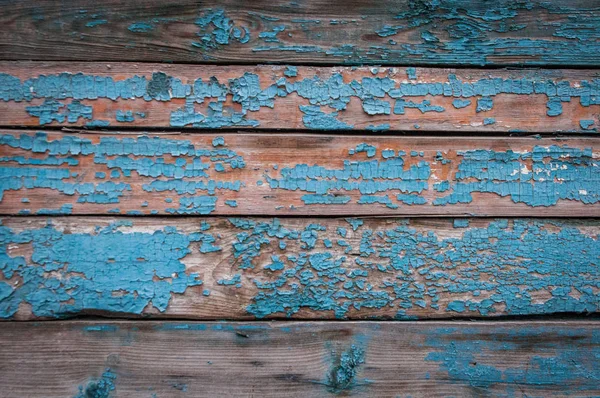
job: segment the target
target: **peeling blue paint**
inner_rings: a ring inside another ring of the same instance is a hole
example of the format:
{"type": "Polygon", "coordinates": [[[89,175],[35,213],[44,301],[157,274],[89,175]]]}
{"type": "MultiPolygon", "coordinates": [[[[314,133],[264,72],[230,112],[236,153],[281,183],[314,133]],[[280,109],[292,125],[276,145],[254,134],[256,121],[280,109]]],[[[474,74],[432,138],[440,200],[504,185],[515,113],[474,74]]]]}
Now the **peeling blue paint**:
{"type": "Polygon", "coordinates": [[[122,226],[130,226],[131,222],[123,221],[99,229],[94,233],[69,233],[60,231],[49,223],[46,227],[18,232],[6,227],[0,226],[0,256],[3,260],[0,269],[5,281],[17,277],[23,281],[12,287],[3,281],[0,285],[0,318],[11,318],[23,302],[29,304],[34,315],[42,317],[61,317],[87,310],[96,310],[121,313],[141,314],[143,309],[150,304],[161,312],[165,311],[172,295],[184,293],[187,288],[202,284],[197,274],[187,274],[181,259],[190,253],[189,247],[191,243],[214,239],[211,235],[204,233],[183,234],[171,226],[149,233],[134,232],[129,234],[118,230],[122,226]],[[14,244],[30,244],[33,249],[30,259],[21,256],[11,257],[7,247],[14,244]]]}
{"type": "Polygon", "coordinates": [[[470,203],[472,199],[471,192],[488,192],[503,196],[508,196],[516,203],[525,203],[533,207],[554,205],[560,200],[574,200],[592,204],[600,201],[600,173],[596,173],[600,166],[594,161],[591,148],[579,149],[565,146],[534,147],[532,151],[520,154],[510,150],[503,152],[480,150],[467,151],[457,153],[462,157],[449,195],[435,199],[434,205],[440,205],[462,203],[470,203]],[[529,167],[528,162],[533,163],[529,167]]]}
{"type": "MultiPolygon", "coordinates": [[[[91,120],[85,124],[93,127],[98,121],[92,119],[93,105],[81,105],[79,101],[106,98],[114,100],[142,98],[146,101],[170,101],[174,99],[184,99],[186,104],[170,112],[170,124],[174,127],[220,128],[225,127],[258,127],[260,123],[249,116],[263,107],[273,108],[277,98],[295,94],[308,101],[310,105],[299,105],[305,127],[313,129],[352,129],[353,126],[338,119],[339,112],[345,110],[351,98],[359,98],[366,115],[404,115],[406,108],[418,109],[422,112],[446,112],[445,108],[428,99],[415,101],[407,97],[454,97],[453,107],[459,109],[468,106],[473,98],[477,99],[476,112],[490,111],[493,107],[493,97],[503,94],[520,95],[542,94],[547,97],[547,116],[559,116],[562,112],[562,102],[578,97],[582,107],[600,104],[600,79],[576,82],[561,80],[550,81],[542,75],[528,75],[520,79],[484,78],[474,81],[463,81],[453,74],[449,74],[447,82],[424,83],[414,80],[397,82],[387,77],[367,77],[347,83],[339,71],[326,78],[315,76],[296,81],[297,67],[288,67],[281,78],[274,76],[271,81],[261,82],[257,74],[247,73],[220,83],[214,76],[207,80],[197,79],[192,83],[184,83],[179,79],[161,72],[154,72],[150,78],[136,75],[117,82],[110,77],[65,73],[41,76],[23,81],[7,74],[0,74],[0,101],[28,101],[44,99],[44,104],[25,107],[30,115],[38,118],[41,125],[51,123],[80,123],[79,118],[91,120]],[[241,109],[226,105],[225,100],[230,94],[234,103],[241,105],[241,109]],[[203,111],[196,110],[196,104],[204,103],[203,111]],[[73,100],[69,104],[61,102],[69,99],[73,100]],[[390,100],[395,100],[393,111],[390,100]],[[333,111],[324,110],[325,105],[333,111]]],[[[133,112],[117,110],[115,119],[121,123],[131,122],[135,116],[133,112]]],[[[139,117],[145,117],[142,112],[136,112],[139,117]]]]}
{"type": "Polygon", "coordinates": [[[236,227],[247,231],[241,235],[252,249],[252,255],[239,265],[240,269],[254,268],[261,249],[285,239],[288,247],[303,236],[306,243],[304,250],[287,254],[286,258],[278,256],[277,274],[272,277],[251,273],[246,276],[260,290],[246,310],[259,318],[277,314],[293,315],[302,308],[317,311],[332,311],[337,318],[344,318],[350,309],[373,308],[383,309],[400,306],[403,310],[402,319],[410,318],[406,311],[418,307],[446,311],[477,313],[484,316],[500,311],[507,315],[542,314],[560,312],[595,312],[598,308],[599,271],[592,259],[600,259],[597,237],[584,235],[578,229],[551,222],[514,220],[511,226],[504,220],[491,222],[487,227],[468,227],[468,220],[455,220],[454,227],[464,231],[460,237],[439,237],[433,232],[417,232],[407,224],[398,224],[376,232],[363,225],[359,249],[349,241],[337,242],[345,252],[326,250],[332,245],[326,235],[320,236],[325,227],[308,226],[305,230],[289,230],[278,222],[236,221],[236,227]],[[449,302],[445,308],[440,308],[439,299],[450,294],[457,294],[461,299],[449,302]],[[547,300],[539,301],[541,291],[548,295],[547,300]],[[373,286],[367,282],[381,279],[381,284],[373,286]],[[358,255],[347,255],[358,250],[358,255]]]}
{"type": "MultiPolygon", "coordinates": [[[[6,161],[15,161],[21,164],[42,165],[46,167],[0,167],[0,203],[6,191],[23,190],[44,188],[56,190],[67,196],[74,196],[79,203],[116,204],[132,189],[127,180],[134,172],[139,176],[153,178],[141,187],[148,192],[176,191],[179,196],[180,208],[167,210],[169,212],[187,214],[207,214],[215,209],[217,191],[224,190],[240,191],[241,181],[223,181],[212,179],[207,172],[212,164],[219,164],[223,172],[246,167],[243,158],[233,151],[220,147],[224,145],[224,137],[217,137],[212,143],[220,148],[197,148],[189,141],[142,136],[133,138],[102,137],[97,144],[88,139],[72,136],[64,136],[59,139],[49,140],[46,133],[39,132],[34,135],[22,134],[18,136],[6,134],[0,136],[0,146],[28,151],[33,155],[44,154],[46,158],[34,160],[22,157],[6,158],[6,161]],[[91,156],[96,167],[106,166],[106,171],[96,171],[94,176],[101,181],[82,182],[62,164],[77,165],[79,161],[75,157],[91,156]],[[193,195],[198,191],[205,191],[208,196],[188,197],[183,195],[193,195]],[[110,170],[110,179],[122,179],[126,181],[102,181],[110,170]],[[165,161],[164,155],[176,157],[175,161],[165,161]]],[[[70,213],[73,206],[69,204],[64,209],[70,213]]]]}

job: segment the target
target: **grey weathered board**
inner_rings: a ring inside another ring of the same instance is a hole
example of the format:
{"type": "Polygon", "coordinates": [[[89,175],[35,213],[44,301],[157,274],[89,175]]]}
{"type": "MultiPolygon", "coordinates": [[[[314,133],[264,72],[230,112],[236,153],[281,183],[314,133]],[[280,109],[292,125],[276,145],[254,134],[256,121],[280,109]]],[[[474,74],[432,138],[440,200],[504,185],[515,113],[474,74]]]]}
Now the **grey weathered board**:
{"type": "Polygon", "coordinates": [[[0,62],[0,126],[57,126],[86,127],[91,129],[120,127],[198,128],[210,129],[225,128],[300,130],[437,131],[447,133],[531,132],[536,133],[596,133],[600,124],[600,81],[597,70],[469,69],[358,67],[224,66],[81,62],[0,62]]]}
{"type": "Polygon", "coordinates": [[[206,1],[182,0],[172,3],[156,0],[101,1],[83,0],[72,1],[2,0],[0,20],[0,59],[76,60],[217,63],[258,63],[271,62],[359,64],[511,65],[566,66],[578,65],[594,67],[600,64],[598,36],[600,31],[600,6],[594,0],[529,0],[525,1],[499,0],[484,2],[476,0],[435,1],[431,0],[398,0],[379,2],[364,0],[330,1],[326,0],[294,1],[267,0],[253,1],[236,0],[206,1]]]}
{"type": "Polygon", "coordinates": [[[600,332],[597,322],[465,322],[385,323],[353,322],[195,323],[143,321],[113,322],[72,321],[67,322],[19,323],[2,324],[0,331],[0,397],[185,397],[255,396],[260,397],[322,397],[333,396],[388,397],[446,397],[450,396],[547,397],[559,396],[588,397],[600,395],[600,332]]]}
{"type": "Polygon", "coordinates": [[[287,318],[306,319],[418,319],[571,313],[595,313],[600,309],[600,224],[597,220],[491,219],[409,219],[373,218],[369,219],[263,218],[117,218],[100,217],[24,218],[3,218],[0,236],[0,318],[25,320],[91,314],[124,317],[158,317],[214,320],[225,319],[287,318]]]}
{"type": "Polygon", "coordinates": [[[0,214],[156,215],[294,215],[328,216],[385,215],[599,217],[600,213],[600,170],[598,137],[554,139],[484,137],[414,137],[275,134],[233,134],[227,135],[129,132],[112,134],[5,130],[0,132],[0,214]]]}

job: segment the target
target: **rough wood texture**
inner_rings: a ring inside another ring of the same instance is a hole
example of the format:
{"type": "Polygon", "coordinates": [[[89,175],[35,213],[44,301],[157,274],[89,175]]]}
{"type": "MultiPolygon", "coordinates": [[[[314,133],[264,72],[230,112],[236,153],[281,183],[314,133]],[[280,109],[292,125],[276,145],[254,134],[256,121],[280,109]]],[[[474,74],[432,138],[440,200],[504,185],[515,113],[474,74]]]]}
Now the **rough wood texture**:
{"type": "Polygon", "coordinates": [[[159,0],[102,1],[80,0],[75,1],[3,0],[0,21],[0,58],[7,59],[189,62],[256,63],[265,62],[385,64],[490,65],[571,65],[594,66],[599,64],[600,5],[592,0],[559,1],[530,0],[524,1],[502,0],[487,2],[472,0],[433,1],[409,0],[374,2],[365,0],[333,1],[322,0],[300,1],[205,1],[181,0],[172,4],[159,0]]]}
{"type": "Polygon", "coordinates": [[[298,319],[399,319],[551,314],[566,312],[592,313],[600,309],[600,227],[598,221],[513,219],[509,220],[469,219],[442,220],[406,219],[264,219],[256,218],[167,219],[161,218],[114,219],[104,218],[36,218],[5,218],[0,229],[0,317],[24,320],[90,314],[125,316],[182,317],[192,319],[240,319],[292,317],[298,319]]]}
{"type": "Polygon", "coordinates": [[[473,132],[596,132],[599,124],[600,84],[597,70],[467,70],[412,68],[380,68],[252,66],[204,66],[116,63],[52,63],[2,62],[0,70],[0,125],[118,127],[230,128],[344,130],[473,132]]]}
{"type": "Polygon", "coordinates": [[[210,134],[115,134],[44,132],[6,130],[0,133],[0,213],[5,214],[145,214],[290,215],[441,215],[600,217],[600,168],[597,138],[557,139],[513,138],[478,138],[454,137],[451,141],[442,137],[366,137],[280,134],[262,135],[243,134],[222,136],[210,134]]]}
{"type": "Polygon", "coordinates": [[[230,323],[86,322],[78,321],[29,324],[17,323],[5,324],[0,330],[0,378],[2,397],[132,397],[235,396],[292,397],[355,396],[469,397],[490,396],[516,397],[527,396],[564,396],[587,397],[600,395],[600,335],[597,322],[542,322],[466,323],[462,322],[392,323],[329,322],[325,323],[230,323]]]}

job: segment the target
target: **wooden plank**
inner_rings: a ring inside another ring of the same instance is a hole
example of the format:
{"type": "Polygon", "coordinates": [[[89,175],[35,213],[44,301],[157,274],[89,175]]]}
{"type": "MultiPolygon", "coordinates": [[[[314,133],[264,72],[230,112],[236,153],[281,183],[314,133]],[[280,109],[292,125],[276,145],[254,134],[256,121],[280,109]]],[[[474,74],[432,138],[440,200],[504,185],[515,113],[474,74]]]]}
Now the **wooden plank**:
{"type": "Polygon", "coordinates": [[[480,132],[596,132],[599,125],[600,81],[596,70],[490,70],[411,68],[380,68],[253,66],[205,66],[117,63],[55,63],[1,62],[0,70],[0,125],[118,127],[227,128],[403,131],[480,132]]]}
{"type": "Polygon", "coordinates": [[[159,0],[101,1],[81,0],[68,2],[27,0],[16,2],[3,0],[0,21],[0,56],[5,59],[69,60],[234,63],[290,62],[307,63],[482,65],[524,65],[595,66],[599,64],[600,5],[592,0],[536,0],[526,1],[499,0],[491,3],[469,0],[447,2],[398,0],[375,3],[364,0],[337,2],[314,0],[298,2],[276,1],[211,0],[207,1],[180,0],[174,5],[159,0]]]}
{"type": "Polygon", "coordinates": [[[258,135],[243,134],[222,136],[212,134],[142,133],[97,134],[6,130],[0,134],[0,178],[1,184],[0,210],[2,214],[141,214],[292,215],[445,215],[600,217],[600,171],[598,138],[560,139],[455,137],[451,141],[442,137],[372,137],[280,134],[258,135]]]}
{"type": "Polygon", "coordinates": [[[476,323],[454,322],[401,323],[331,322],[216,323],[102,322],[76,322],[12,323],[0,327],[0,379],[3,397],[101,397],[260,396],[264,397],[383,396],[440,397],[453,396],[566,396],[587,397],[600,395],[600,335],[597,321],[476,323]]]}
{"type": "Polygon", "coordinates": [[[526,219],[319,219],[293,218],[279,219],[251,218],[172,219],[156,218],[115,219],[103,217],[33,218],[4,218],[0,230],[0,256],[3,260],[0,277],[0,317],[21,320],[92,314],[107,316],[137,316],[217,320],[222,319],[288,318],[305,319],[412,319],[552,314],[568,312],[586,313],[597,312],[600,307],[600,230],[599,221],[526,219]]]}

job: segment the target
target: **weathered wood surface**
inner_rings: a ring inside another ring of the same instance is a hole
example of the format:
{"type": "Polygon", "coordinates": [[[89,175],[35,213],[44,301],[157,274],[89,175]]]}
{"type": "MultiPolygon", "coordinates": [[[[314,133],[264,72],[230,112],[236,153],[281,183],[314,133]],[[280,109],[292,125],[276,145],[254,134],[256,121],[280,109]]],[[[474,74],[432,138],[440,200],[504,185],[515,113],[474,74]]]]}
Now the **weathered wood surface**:
{"type": "Polygon", "coordinates": [[[600,226],[599,221],[526,219],[367,219],[245,218],[241,219],[87,218],[18,218],[3,218],[0,230],[0,317],[21,320],[92,314],[133,317],[140,316],[215,320],[224,319],[284,318],[309,319],[394,319],[504,316],[597,312],[600,307],[600,226]]]}
{"type": "Polygon", "coordinates": [[[182,397],[259,396],[263,397],[384,396],[440,397],[457,396],[549,397],[554,396],[590,397],[600,395],[600,333],[597,321],[476,323],[454,322],[400,323],[331,322],[215,323],[105,322],[75,321],[28,324],[20,323],[4,324],[0,331],[0,397],[182,397]]]}
{"type": "Polygon", "coordinates": [[[104,1],[79,0],[70,2],[29,0],[21,1],[2,0],[0,22],[0,58],[7,59],[185,62],[258,63],[269,62],[381,64],[494,65],[522,65],[597,66],[600,62],[600,5],[592,0],[559,1],[532,0],[524,1],[502,0],[483,2],[475,0],[425,1],[404,0],[379,2],[360,0],[338,2],[325,0],[299,1],[203,1],[183,0],[171,4],[160,0],[104,1]]]}
{"type": "Polygon", "coordinates": [[[288,134],[234,134],[222,136],[212,134],[140,133],[97,134],[6,130],[0,133],[0,214],[115,214],[144,215],[160,214],[275,215],[443,215],[600,217],[600,158],[598,138],[556,139],[517,138],[409,137],[300,135],[288,134]]]}
{"type": "Polygon", "coordinates": [[[58,63],[0,62],[0,125],[118,127],[222,128],[347,130],[473,132],[596,132],[599,125],[600,97],[600,80],[596,70],[468,70],[417,68],[380,68],[253,66],[205,66],[117,63],[58,63]]]}

